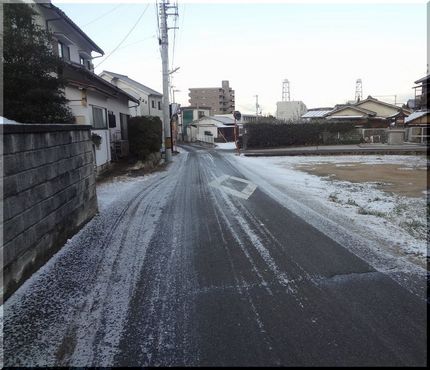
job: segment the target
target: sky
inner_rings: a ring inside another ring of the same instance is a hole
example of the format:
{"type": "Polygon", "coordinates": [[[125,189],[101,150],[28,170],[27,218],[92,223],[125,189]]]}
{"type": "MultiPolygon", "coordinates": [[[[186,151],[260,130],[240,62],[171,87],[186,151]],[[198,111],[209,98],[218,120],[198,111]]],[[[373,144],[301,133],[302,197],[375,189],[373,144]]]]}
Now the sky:
{"type": "MultiPolygon", "coordinates": [[[[426,75],[427,71],[427,9],[424,1],[404,3],[369,3],[333,2],[295,3],[280,1],[271,3],[254,1],[221,2],[179,1],[179,16],[176,22],[178,29],[169,31],[169,65],[171,70],[180,67],[173,75],[172,84],[175,90],[175,101],[184,106],[189,105],[188,89],[194,87],[221,87],[221,80],[228,80],[235,91],[236,109],[244,113],[255,113],[256,94],[263,114],[276,114],[276,102],[282,99],[282,80],[289,79],[291,100],[302,100],[308,108],[333,106],[354,99],[356,80],[361,78],[364,97],[371,95],[387,102],[404,102],[413,96],[414,81],[426,75]]],[[[157,37],[157,15],[155,1],[113,2],[88,3],[76,1],[54,1],[106,54],[93,60],[96,74],[106,70],[126,75],[162,93],[161,57],[157,37]]],[[[169,26],[174,26],[174,17],[169,17],[169,26]]]]}

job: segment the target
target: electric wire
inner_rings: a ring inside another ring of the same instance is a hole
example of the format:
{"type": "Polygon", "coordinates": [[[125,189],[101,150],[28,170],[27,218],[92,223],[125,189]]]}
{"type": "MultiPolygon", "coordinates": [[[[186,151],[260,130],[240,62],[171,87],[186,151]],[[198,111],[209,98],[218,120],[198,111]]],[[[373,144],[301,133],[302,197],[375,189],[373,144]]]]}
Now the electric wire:
{"type": "MultiPolygon", "coordinates": [[[[171,69],[172,72],[174,68],[174,64],[176,45],[176,38],[177,24],[178,14],[177,16],[178,7],[178,3],[176,0],[176,13],[174,21],[174,25],[173,29],[174,31],[172,49],[171,69]]],[[[173,99],[173,90],[176,86],[173,86],[173,75],[169,75],[169,84],[170,88],[171,102],[173,99]]]]}
{"type": "MultiPolygon", "coordinates": [[[[178,17],[179,16],[175,15],[174,26],[174,34],[173,38],[172,53],[171,70],[173,70],[174,65],[175,49],[176,43],[176,39],[177,21],[178,17]]],[[[176,9],[178,9],[178,5],[176,1],[176,9]]]]}
{"type": "Polygon", "coordinates": [[[89,22],[83,25],[83,27],[85,27],[97,21],[110,14],[120,7],[120,6],[125,4],[121,3],[111,9],[105,13],[96,18],[89,22]]]}
{"type": "Polygon", "coordinates": [[[96,68],[100,66],[100,65],[106,61],[109,57],[113,55],[114,52],[118,50],[123,43],[133,31],[135,29],[142,18],[143,16],[146,12],[150,4],[148,2],[148,4],[140,15],[136,22],[135,23],[125,36],[115,48],[108,54],[106,56],[98,65],[93,68],[96,68]]]}
{"type": "Polygon", "coordinates": [[[159,8],[158,1],[156,1],[155,4],[155,11],[157,18],[157,29],[156,27],[157,37],[159,41],[160,39],[160,30],[159,13],[159,8]]]}
{"type": "Polygon", "coordinates": [[[147,40],[156,38],[156,35],[153,35],[146,38],[142,39],[141,39],[131,43],[127,44],[123,46],[116,50],[120,50],[125,48],[142,42],[147,40]]]}

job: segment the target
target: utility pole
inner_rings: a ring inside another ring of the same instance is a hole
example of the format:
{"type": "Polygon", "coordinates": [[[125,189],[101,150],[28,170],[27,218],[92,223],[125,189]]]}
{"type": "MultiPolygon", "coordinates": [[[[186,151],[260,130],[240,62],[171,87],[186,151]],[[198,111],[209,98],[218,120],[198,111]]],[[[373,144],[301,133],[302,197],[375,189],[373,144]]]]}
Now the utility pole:
{"type": "Polygon", "coordinates": [[[168,64],[169,60],[168,55],[168,30],[174,27],[168,27],[167,22],[167,17],[170,15],[178,16],[177,9],[177,5],[169,5],[169,0],[161,0],[160,7],[160,39],[159,39],[162,63],[163,91],[163,116],[164,136],[165,158],[167,163],[172,161],[172,148],[171,127],[169,107],[169,75],[168,64]],[[167,9],[174,9],[175,13],[167,13],[167,9]]]}

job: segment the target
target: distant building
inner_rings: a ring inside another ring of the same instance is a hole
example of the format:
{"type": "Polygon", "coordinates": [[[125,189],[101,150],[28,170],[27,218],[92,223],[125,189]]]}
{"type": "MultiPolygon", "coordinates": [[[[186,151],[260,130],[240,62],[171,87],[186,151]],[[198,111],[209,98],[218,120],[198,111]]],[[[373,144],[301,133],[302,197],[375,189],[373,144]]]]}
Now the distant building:
{"type": "Polygon", "coordinates": [[[429,87],[430,75],[428,75],[414,82],[417,86],[414,87],[415,93],[415,100],[414,109],[417,110],[424,110],[428,109],[429,99],[430,90],[429,87]]]}
{"type": "Polygon", "coordinates": [[[198,107],[194,106],[190,106],[188,107],[181,107],[180,110],[178,128],[178,139],[186,140],[187,132],[187,128],[192,122],[197,120],[205,116],[211,116],[211,107],[202,106],[198,107]]]}
{"type": "Polygon", "coordinates": [[[411,142],[428,143],[429,141],[430,110],[428,109],[429,99],[429,85],[430,75],[428,75],[414,82],[418,85],[414,87],[415,91],[415,111],[407,117],[405,118],[406,134],[406,140],[411,142]]]}
{"type": "Polygon", "coordinates": [[[189,102],[191,106],[200,107],[210,107],[213,114],[223,114],[232,113],[235,109],[235,99],[234,90],[228,86],[230,81],[224,80],[221,87],[211,88],[189,88],[189,102]]]}
{"type": "Polygon", "coordinates": [[[278,120],[291,121],[298,121],[301,117],[301,116],[307,112],[306,105],[301,101],[282,101],[277,103],[277,108],[276,117],[278,120]]]}
{"type": "Polygon", "coordinates": [[[363,125],[375,127],[388,127],[391,122],[400,122],[411,113],[409,110],[379,100],[370,96],[367,97],[367,98],[353,104],[339,104],[332,108],[321,108],[311,109],[300,117],[306,121],[310,121],[318,119],[333,120],[352,121],[359,125],[363,125]]]}
{"type": "MultiPolygon", "coordinates": [[[[233,117],[228,115],[215,115],[213,116],[204,116],[193,122],[187,126],[187,137],[189,141],[207,141],[209,136],[213,142],[233,142],[235,138],[235,121],[233,117]]],[[[241,128],[242,124],[238,124],[238,128],[241,128]]]]}
{"type": "MultiPolygon", "coordinates": [[[[252,114],[241,114],[241,119],[236,121],[238,124],[253,123],[257,122],[257,116],[252,114]]],[[[234,120],[233,114],[225,114],[221,115],[214,115],[215,118],[221,118],[225,117],[229,119],[234,120]]]]}

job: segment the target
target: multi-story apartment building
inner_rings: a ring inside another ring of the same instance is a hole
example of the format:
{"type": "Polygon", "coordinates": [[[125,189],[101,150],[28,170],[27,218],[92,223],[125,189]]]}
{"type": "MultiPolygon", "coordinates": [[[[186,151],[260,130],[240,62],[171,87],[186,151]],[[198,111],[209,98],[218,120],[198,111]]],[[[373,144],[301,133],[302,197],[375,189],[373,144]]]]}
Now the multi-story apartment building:
{"type": "Polygon", "coordinates": [[[224,80],[221,87],[211,88],[189,88],[189,102],[191,106],[198,107],[202,106],[206,107],[210,107],[212,114],[225,114],[232,113],[235,109],[235,99],[234,90],[228,86],[230,81],[224,80]]]}

